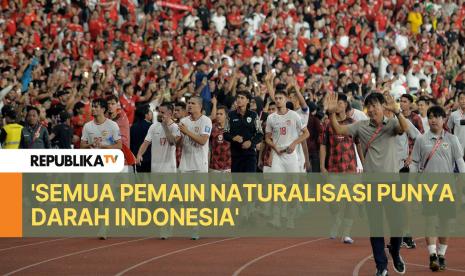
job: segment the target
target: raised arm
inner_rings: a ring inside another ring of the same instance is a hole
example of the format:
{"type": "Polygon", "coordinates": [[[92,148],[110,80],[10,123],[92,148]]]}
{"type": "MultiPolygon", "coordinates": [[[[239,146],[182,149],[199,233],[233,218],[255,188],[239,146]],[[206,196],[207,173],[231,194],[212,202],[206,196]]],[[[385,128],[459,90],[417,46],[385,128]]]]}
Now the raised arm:
{"type": "Polygon", "coordinates": [[[348,135],[349,133],[349,129],[347,125],[340,125],[338,122],[335,111],[336,111],[337,107],[337,103],[338,99],[337,94],[333,93],[329,93],[326,98],[325,103],[328,114],[329,112],[329,117],[331,125],[331,126],[338,135],[348,135]]]}
{"type": "Polygon", "coordinates": [[[292,84],[296,91],[296,95],[299,101],[301,108],[303,111],[307,111],[308,107],[308,106],[301,92],[301,88],[299,87],[296,79],[295,76],[294,76],[292,84]]]}
{"type": "Polygon", "coordinates": [[[394,113],[398,119],[399,123],[397,130],[396,130],[398,134],[401,134],[408,131],[409,127],[407,120],[402,114],[399,107],[396,103],[394,99],[391,95],[385,95],[386,100],[385,109],[394,113]]]}

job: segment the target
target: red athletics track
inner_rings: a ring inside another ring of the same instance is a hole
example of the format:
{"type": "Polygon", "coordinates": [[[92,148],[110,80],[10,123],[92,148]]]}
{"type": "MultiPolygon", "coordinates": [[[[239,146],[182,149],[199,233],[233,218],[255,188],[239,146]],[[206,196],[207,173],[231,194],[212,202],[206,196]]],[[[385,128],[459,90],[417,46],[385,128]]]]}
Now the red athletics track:
{"type": "MultiPolygon", "coordinates": [[[[345,245],[338,241],[325,238],[294,239],[284,238],[203,238],[197,241],[179,238],[175,238],[164,241],[154,238],[113,238],[103,241],[92,238],[54,239],[24,238],[26,239],[0,239],[0,275],[82,275],[86,274],[103,275],[261,275],[374,275],[374,263],[370,255],[371,249],[367,238],[355,239],[354,245],[345,245]]],[[[418,238],[417,242],[418,248],[413,250],[403,249],[402,254],[407,263],[407,275],[437,275],[427,268],[428,257],[424,241],[418,238]]],[[[465,275],[465,238],[461,239],[452,239],[447,254],[449,271],[438,273],[442,275],[465,275]]],[[[390,266],[390,275],[397,275],[390,266]]]]}

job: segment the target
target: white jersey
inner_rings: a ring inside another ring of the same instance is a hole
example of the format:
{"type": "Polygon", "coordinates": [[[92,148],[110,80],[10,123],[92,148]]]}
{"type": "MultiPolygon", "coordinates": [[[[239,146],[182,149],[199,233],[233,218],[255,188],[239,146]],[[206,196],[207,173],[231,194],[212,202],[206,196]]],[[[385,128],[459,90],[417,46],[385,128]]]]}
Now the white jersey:
{"type": "MultiPolygon", "coordinates": [[[[285,114],[281,115],[274,113],[268,117],[266,127],[266,133],[272,133],[272,138],[278,149],[279,150],[284,150],[298,138],[305,126],[303,126],[301,118],[297,112],[290,110],[285,114]]],[[[298,160],[297,146],[295,151],[290,154],[285,153],[279,156],[275,151],[272,151],[272,164],[270,172],[302,172],[302,167],[298,160]]]]}
{"type": "MultiPolygon", "coordinates": [[[[145,138],[146,141],[151,142],[151,154],[152,158],[151,163],[151,172],[162,172],[167,173],[172,172],[176,172],[176,145],[170,145],[167,138],[165,131],[161,123],[158,122],[151,125],[149,129],[145,138]]],[[[173,123],[167,127],[174,137],[179,137],[181,136],[178,125],[175,123],[173,123]]]]}
{"type": "MultiPolygon", "coordinates": [[[[298,156],[298,161],[299,165],[301,168],[301,172],[305,172],[305,156],[302,145],[300,143],[296,148],[296,149],[298,156]]],[[[306,111],[301,110],[303,109],[301,108],[300,108],[297,110],[296,111],[299,116],[300,116],[302,123],[302,127],[307,127],[308,122],[309,118],[309,111],[308,106],[306,111]]]]}
{"type": "Polygon", "coordinates": [[[430,129],[429,123],[428,121],[428,117],[422,117],[420,114],[421,121],[422,119],[422,124],[424,131],[424,133],[428,132],[430,129]]]}
{"type": "Polygon", "coordinates": [[[120,129],[116,122],[109,119],[107,119],[101,124],[96,124],[94,120],[86,123],[83,128],[81,140],[86,142],[92,144],[98,141],[103,146],[108,146],[116,144],[117,140],[121,140],[120,129]]]}
{"type": "Polygon", "coordinates": [[[266,123],[266,133],[272,133],[272,137],[273,141],[279,149],[285,149],[297,139],[300,135],[304,127],[301,118],[295,111],[289,110],[285,115],[279,115],[278,113],[274,113],[269,116],[266,123]]]}
{"type": "MultiPolygon", "coordinates": [[[[203,145],[199,144],[186,135],[182,134],[182,153],[179,168],[181,172],[189,172],[193,171],[200,172],[208,172],[208,161],[209,145],[208,141],[203,145]]],[[[197,135],[206,135],[210,136],[212,129],[212,123],[211,119],[204,115],[203,115],[197,120],[193,122],[190,116],[181,119],[180,123],[184,124],[188,129],[190,131],[197,135]]]]}

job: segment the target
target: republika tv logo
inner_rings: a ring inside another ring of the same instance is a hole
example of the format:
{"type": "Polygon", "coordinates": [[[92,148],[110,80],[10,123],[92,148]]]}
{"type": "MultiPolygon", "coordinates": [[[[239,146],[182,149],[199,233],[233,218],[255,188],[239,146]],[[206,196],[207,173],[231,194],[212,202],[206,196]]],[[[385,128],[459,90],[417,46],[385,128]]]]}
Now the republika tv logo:
{"type": "Polygon", "coordinates": [[[116,164],[119,155],[31,155],[31,167],[47,167],[51,166],[62,167],[103,167],[107,164],[111,163],[116,164]]]}
{"type": "Polygon", "coordinates": [[[89,173],[96,172],[102,173],[107,172],[122,172],[124,165],[124,155],[122,151],[114,149],[81,149],[77,150],[61,149],[25,149],[23,150],[1,150],[0,153],[0,172],[68,172],[72,173],[83,172],[89,173]]]}

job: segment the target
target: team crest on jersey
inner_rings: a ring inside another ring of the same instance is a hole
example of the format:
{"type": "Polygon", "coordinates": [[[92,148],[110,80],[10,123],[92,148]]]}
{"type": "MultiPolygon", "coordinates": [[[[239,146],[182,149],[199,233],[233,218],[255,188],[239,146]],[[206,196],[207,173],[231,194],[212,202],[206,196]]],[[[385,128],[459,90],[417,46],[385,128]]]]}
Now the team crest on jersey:
{"type": "Polygon", "coordinates": [[[105,130],[105,131],[102,132],[102,136],[103,138],[107,138],[109,134],[109,132],[105,130]]]}
{"type": "Polygon", "coordinates": [[[197,133],[199,132],[199,127],[195,127],[194,131],[197,133]]]}
{"type": "Polygon", "coordinates": [[[291,124],[291,120],[286,120],[286,125],[290,126],[291,124]]]}
{"type": "Polygon", "coordinates": [[[218,136],[218,141],[221,142],[223,141],[223,135],[221,134],[219,135],[218,136]]]}
{"type": "Polygon", "coordinates": [[[247,117],[246,121],[247,119],[247,123],[251,123],[252,119],[251,117],[247,117]]]}
{"type": "Polygon", "coordinates": [[[443,150],[444,148],[446,151],[449,147],[449,143],[444,142],[445,143],[442,143],[443,150]]]}

